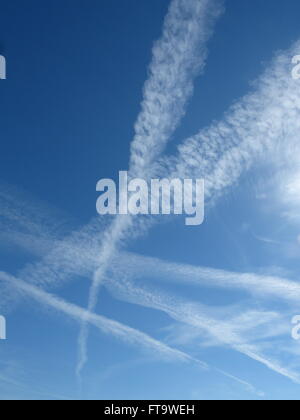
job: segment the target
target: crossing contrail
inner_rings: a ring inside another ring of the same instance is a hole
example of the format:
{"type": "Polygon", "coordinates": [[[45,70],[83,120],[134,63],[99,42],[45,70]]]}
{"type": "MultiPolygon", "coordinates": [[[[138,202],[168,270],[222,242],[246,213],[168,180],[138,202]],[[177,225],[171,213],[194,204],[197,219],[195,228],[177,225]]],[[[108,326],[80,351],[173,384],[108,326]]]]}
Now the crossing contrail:
{"type": "Polygon", "coordinates": [[[192,363],[199,368],[203,370],[212,370],[242,385],[249,391],[261,397],[265,394],[258,390],[251,384],[243,380],[224,371],[209,365],[205,362],[193,357],[182,351],[173,348],[159,341],[140,331],[105,317],[90,313],[76,305],[65,301],[62,299],[44,291],[41,289],[27,283],[20,279],[0,271],[0,281],[6,282],[20,294],[28,296],[36,301],[40,304],[50,307],[80,322],[84,318],[87,322],[100,330],[105,334],[111,335],[129,344],[137,346],[145,350],[157,353],[162,358],[169,362],[176,361],[183,363],[192,363]]]}

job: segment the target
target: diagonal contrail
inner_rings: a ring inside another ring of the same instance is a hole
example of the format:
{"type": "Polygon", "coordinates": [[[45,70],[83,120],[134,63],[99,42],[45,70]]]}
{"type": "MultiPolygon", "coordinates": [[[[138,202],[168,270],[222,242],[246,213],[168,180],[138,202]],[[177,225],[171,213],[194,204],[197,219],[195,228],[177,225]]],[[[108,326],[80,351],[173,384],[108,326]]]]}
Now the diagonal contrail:
{"type": "MultiPolygon", "coordinates": [[[[147,171],[161,154],[184,114],[186,104],[193,91],[193,81],[196,75],[203,70],[207,55],[206,44],[212,32],[213,26],[222,11],[222,0],[172,0],[168,13],[165,19],[162,38],[154,45],[152,62],[150,66],[150,77],[144,86],[144,99],[142,103],[142,109],[135,126],[135,136],[131,146],[130,169],[130,176],[140,176],[145,175],[147,171]]],[[[101,249],[99,257],[99,270],[95,273],[89,294],[88,311],[93,312],[97,306],[99,288],[112,257],[122,242],[127,236],[132,224],[132,218],[128,216],[118,216],[104,235],[104,244],[101,249]]],[[[77,369],[78,376],[87,361],[87,349],[88,325],[83,321],[78,341],[79,347],[79,359],[77,369]]]]}

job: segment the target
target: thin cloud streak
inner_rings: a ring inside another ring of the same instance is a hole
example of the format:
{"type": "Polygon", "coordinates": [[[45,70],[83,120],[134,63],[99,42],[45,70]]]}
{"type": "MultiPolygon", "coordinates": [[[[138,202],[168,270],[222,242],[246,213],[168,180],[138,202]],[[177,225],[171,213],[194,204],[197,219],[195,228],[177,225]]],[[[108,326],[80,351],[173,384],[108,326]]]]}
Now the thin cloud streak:
{"type": "Polygon", "coordinates": [[[237,382],[246,388],[250,392],[257,395],[259,397],[263,398],[265,397],[265,393],[256,389],[253,385],[233,375],[229,374],[226,372],[220,369],[217,369],[218,372],[227,377],[237,382]]]}
{"type": "Polygon", "coordinates": [[[269,276],[252,273],[239,273],[205,267],[201,267],[164,261],[156,258],[146,257],[131,253],[120,253],[113,263],[111,270],[115,275],[124,272],[132,278],[136,278],[144,276],[146,272],[151,273],[151,278],[158,278],[162,281],[173,283],[179,283],[218,288],[224,288],[244,290],[250,294],[264,299],[276,298],[281,301],[284,300],[290,303],[299,304],[300,298],[300,284],[294,281],[280,277],[274,276],[269,276]]]}

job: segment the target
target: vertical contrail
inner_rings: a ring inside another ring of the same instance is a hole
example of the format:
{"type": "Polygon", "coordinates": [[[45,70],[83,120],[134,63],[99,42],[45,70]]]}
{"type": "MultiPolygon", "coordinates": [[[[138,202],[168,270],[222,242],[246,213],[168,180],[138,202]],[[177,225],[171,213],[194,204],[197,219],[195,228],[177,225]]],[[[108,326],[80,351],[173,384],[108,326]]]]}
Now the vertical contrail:
{"type": "MultiPolygon", "coordinates": [[[[207,56],[206,44],[212,33],[214,24],[223,11],[222,0],[172,0],[164,24],[162,38],[154,45],[152,62],[149,69],[150,76],[144,87],[144,98],[142,104],[142,109],[135,125],[135,136],[131,146],[130,169],[130,176],[143,176],[147,170],[161,154],[184,114],[186,105],[193,92],[193,83],[195,76],[203,71],[207,56]]],[[[105,240],[99,255],[99,270],[95,273],[89,295],[88,311],[93,312],[97,304],[100,285],[111,259],[121,242],[125,240],[132,223],[131,216],[118,216],[105,234],[105,240]]],[[[83,320],[79,338],[79,359],[77,369],[78,377],[87,360],[87,352],[88,324],[83,320]]]]}
{"type": "Polygon", "coordinates": [[[159,156],[178,125],[185,112],[185,108],[187,101],[193,93],[193,85],[194,77],[203,71],[207,56],[206,44],[211,35],[214,23],[221,13],[223,4],[218,0],[173,0],[170,6],[168,14],[165,20],[162,38],[154,45],[152,62],[150,66],[150,77],[144,86],[144,98],[142,104],[142,109],[135,125],[135,135],[131,147],[130,169],[132,173],[137,175],[142,174],[159,156]]]}

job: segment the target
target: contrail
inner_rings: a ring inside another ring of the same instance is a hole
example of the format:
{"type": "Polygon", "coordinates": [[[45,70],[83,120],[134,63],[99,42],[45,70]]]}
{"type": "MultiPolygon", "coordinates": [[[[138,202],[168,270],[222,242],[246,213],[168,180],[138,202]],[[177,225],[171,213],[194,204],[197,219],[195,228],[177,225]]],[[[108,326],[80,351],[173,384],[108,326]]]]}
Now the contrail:
{"type": "MultiPolygon", "coordinates": [[[[223,10],[221,0],[172,0],[168,13],[165,19],[162,38],[154,45],[152,62],[149,69],[150,76],[144,87],[144,98],[142,104],[142,109],[135,125],[135,136],[131,146],[130,169],[130,176],[143,176],[161,154],[184,114],[187,102],[193,92],[193,81],[196,75],[202,71],[205,65],[207,54],[206,44],[212,33],[214,23],[223,10]]],[[[95,273],[89,295],[88,311],[93,313],[97,305],[99,289],[105,273],[116,250],[127,237],[132,223],[132,218],[128,216],[121,216],[116,218],[111,227],[104,233],[105,241],[100,252],[99,265],[99,270],[95,273]]],[[[83,321],[78,341],[79,347],[79,359],[77,369],[78,376],[87,361],[87,349],[88,325],[83,321]]]]}
{"type": "Polygon", "coordinates": [[[245,290],[251,295],[266,299],[274,298],[294,304],[299,304],[300,298],[300,283],[287,279],[281,277],[251,273],[243,273],[228,271],[206,267],[196,266],[165,261],[155,258],[140,256],[136,254],[122,252],[117,255],[113,262],[110,272],[116,278],[125,273],[132,278],[139,278],[147,273],[151,273],[151,278],[170,283],[186,284],[216,288],[245,290]]]}
{"type": "MultiPolygon", "coordinates": [[[[256,92],[247,95],[232,107],[221,122],[213,125],[187,141],[180,146],[178,156],[174,158],[167,158],[162,161],[162,172],[171,178],[178,177],[183,178],[187,176],[195,178],[204,177],[206,182],[206,202],[214,201],[231,186],[236,183],[242,172],[250,168],[259,158],[272,151],[276,153],[279,149],[283,152],[295,157],[295,149],[299,151],[298,140],[298,135],[300,128],[300,100],[297,83],[291,76],[291,57],[300,49],[300,43],[296,42],[288,53],[282,53],[277,56],[273,63],[256,83],[256,92]],[[289,144],[283,141],[283,133],[289,133],[289,144]]],[[[98,273],[99,277],[94,283],[94,295],[97,295],[97,283],[102,279],[107,267],[98,273]]]]}
{"type": "Polygon", "coordinates": [[[217,180],[217,191],[222,192],[236,180],[241,170],[249,167],[255,156],[260,155],[262,151],[268,151],[274,140],[280,138],[283,127],[294,134],[299,128],[299,102],[297,92],[297,87],[290,76],[290,59],[297,49],[299,44],[298,42],[288,53],[282,54],[276,59],[271,69],[267,70],[258,83],[256,92],[247,96],[235,105],[225,117],[223,122],[216,124],[201,132],[199,139],[206,133],[199,145],[201,153],[197,153],[198,142],[196,140],[193,154],[193,143],[187,142],[180,152],[177,160],[171,158],[170,163],[175,163],[171,170],[175,169],[180,173],[197,174],[202,173],[201,166],[202,160],[200,156],[204,156],[203,161],[205,171],[214,175],[210,177],[212,187],[214,187],[213,180],[217,180]],[[222,163],[221,168],[224,172],[218,171],[217,161],[222,163]],[[227,135],[230,140],[228,149],[226,145],[227,135]],[[219,156],[218,147],[220,147],[223,155],[219,156]],[[238,146],[242,141],[242,147],[238,146]],[[215,176],[219,173],[220,177],[215,176]],[[281,100],[277,100],[278,96],[281,100]]]}
{"type": "Polygon", "coordinates": [[[144,88],[144,99],[142,103],[142,109],[135,126],[135,136],[131,148],[131,156],[130,167],[134,177],[143,174],[161,154],[184,114],[187,101],[193,93],[193,80],[197,74],[203,71],[207,56],[207,49],[206,44],[212,33],[214,23],[223,11],[222,2],[218,0],[172,0],[165,20],[162,38],[154,45],[152,62],[150,66],[150,77],[144,88]]]}
{"type": "MultiPolygon", "coordinates": [[[[85,320],[106,334],[110,334],[130,344],[141,346],[146,349],[151,350],[167,358],[167,360],[196,361],[195,359],[185,353],[170,347],[157,340],[152,338],[146,334],[125,325],[102,316],[90,313],[74,304],[67,302],[60,298],[46,292],[41,289],[29,284],[6,273],[0,271],[0,280],[7,283],[18,291],[22,295],[27,295],[39,303],[49,306],[59,311],[64,313],[77,321],[85,320]]],[[[207,369],[206,363],[197,360],[197,364],[202,365],[202,368],[207,369]]]]}

